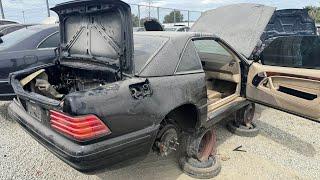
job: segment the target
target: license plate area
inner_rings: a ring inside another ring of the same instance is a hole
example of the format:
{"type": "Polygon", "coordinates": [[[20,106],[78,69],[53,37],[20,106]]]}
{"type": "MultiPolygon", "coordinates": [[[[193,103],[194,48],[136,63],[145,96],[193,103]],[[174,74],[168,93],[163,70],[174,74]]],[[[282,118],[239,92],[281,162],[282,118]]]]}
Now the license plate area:
{"type": "Polygon", "coordinates": [[[27,101],[26,106],[27,112],[33,117],[39,121],[42,122],[43,120],[43,114],[44,110],[41,107],[34,103],[28,102],[27,101]]]}

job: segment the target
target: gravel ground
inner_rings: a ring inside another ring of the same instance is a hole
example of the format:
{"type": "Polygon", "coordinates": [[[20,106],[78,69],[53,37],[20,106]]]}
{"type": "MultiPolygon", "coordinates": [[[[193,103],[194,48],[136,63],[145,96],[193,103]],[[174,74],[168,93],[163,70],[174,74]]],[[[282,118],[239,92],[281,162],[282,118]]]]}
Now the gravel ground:
{"type": "MultiPolygon", "coordinates": [[[[320,124],[301,118],[278,111],[260,106],[256,109],[262,113],[261,117],[256,121],[261,130],[260,135],[254,138],[244,138],[233,135],[227,131],[223,123],[217,126],[218,141],[219,145],[218,150],[218,154],[222,164],[222,170],[220,174],[216,179],[320,179],[320,124]],[[245,152],[232,151],[240,145],[245,152]]],[[[180,171],[174,156],[166,158],[162,158],[150,153],[146,159],[136,164],[119,169],[110,170],[91,175],[82,174],[71,168],[53,155],[34,140],[25,132],[20,128],[18,124],[6,117],[6,103],[0,103],[0,179],[75,179],[79,180],[86,179],[191,179],[180,171]]]]}

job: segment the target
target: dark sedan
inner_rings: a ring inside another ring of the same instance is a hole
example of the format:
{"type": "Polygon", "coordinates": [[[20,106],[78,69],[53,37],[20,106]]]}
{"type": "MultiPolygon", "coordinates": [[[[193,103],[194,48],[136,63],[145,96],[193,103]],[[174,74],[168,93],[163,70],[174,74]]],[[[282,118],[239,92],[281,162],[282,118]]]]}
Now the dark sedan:
{"type": "Polygon", "coordinates": [[[21,29],[1,37],[0,44],[0,100],[6,100],[14,98],[14,93],[11,87],[8,82],[8,77],[9,73],[28,68],[52,62],[56,55],[54,49],[58,46],[59,42],[59,33],[57,25],[38,25],[21,29]]]}

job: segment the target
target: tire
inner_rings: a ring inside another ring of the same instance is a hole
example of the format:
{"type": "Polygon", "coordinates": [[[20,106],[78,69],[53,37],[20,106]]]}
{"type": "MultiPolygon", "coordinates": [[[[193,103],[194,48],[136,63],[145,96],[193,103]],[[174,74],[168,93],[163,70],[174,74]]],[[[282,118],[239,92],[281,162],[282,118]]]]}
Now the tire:
{"type": "Polygon", "coordinates": [[[215,155],[216,149],[216,137],[215,132],[213,129],[209,129],[203,131],[197,135],[187,135],[185,142],[185,145],[186,153],[188,157],[192,157],[202,162],[207,161],[210,156],[215,155]]]}
{"type": "Polygon", "coordinates": [[[234,121],[230,121],[227,126],[227,128],[230,132],[239,136],[246,137],[254,137],[258,135],[259,133],[259,129],[255,123],[251,123],[253,127],[254,128],[249,128],[245,126],[241,125],[236,125],[234,121]]]}
{"type": "MultiPolygon", "coordinates": [[[[180,163],[181,168],[185,174],[186,174],[193,178],[202,179],[209,179],[213,178],[219,174],[221,170],[221,166],[220,162],[217,157],[211,157],[211,159],[215,162],[211,164],[211,166],[203,168],[196,167],[192,164],[188,163],[191,161],[189,160],[188,160],[184,157],[182,158],[181,158],[179,163],[180,163]]],[[[210,161],[209,159],[208,161],[210,161]]]]}

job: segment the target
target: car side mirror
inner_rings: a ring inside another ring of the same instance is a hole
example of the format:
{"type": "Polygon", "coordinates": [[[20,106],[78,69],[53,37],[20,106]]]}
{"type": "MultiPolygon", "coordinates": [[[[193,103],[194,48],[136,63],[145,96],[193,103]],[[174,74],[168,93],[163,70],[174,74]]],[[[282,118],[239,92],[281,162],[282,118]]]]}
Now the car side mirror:
{"type": "Polygon", "coordinates": [[[260,56],[258,55],[254,55],[252,58],[253,61],[255,62],[259,62],[261,60],[262,61],[260,56]]]}

